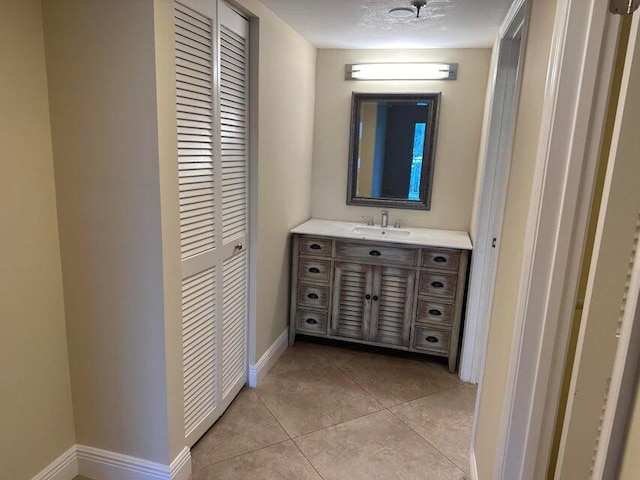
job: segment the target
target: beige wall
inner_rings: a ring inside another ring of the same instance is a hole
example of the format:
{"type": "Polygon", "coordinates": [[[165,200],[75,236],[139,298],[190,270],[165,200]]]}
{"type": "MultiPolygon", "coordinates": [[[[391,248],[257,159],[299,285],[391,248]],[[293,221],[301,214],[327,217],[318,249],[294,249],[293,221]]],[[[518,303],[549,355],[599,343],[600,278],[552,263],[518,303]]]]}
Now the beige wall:
{"type": "Polygon", "coordinates": [[[3,274],[0,278],[0,460],[0,478],[30,479],[72,446],[75,441],[64,317],[63,290],[58,234],[50,126],[48,107],[45,58],[41,7],[39,0],[3,1],[0,20],[0,220],[3,229],[0,238],[0,254],[3,274]]]}
{"type": "Polygon", "coordinates": [[[182,342],[182,281],[180,239],[180,227],[177,159],[177,120],[175,94],[175,70],[174,15],[173,2],[162,0],[154,0],[154,21],[158,142],[162,239],[162,253],[164,288],[165,343],[169,440],[169,458],[171,462],[185,446],[183,386],[182,342]]]}
{"type": "Polygon", "coordinates": [[[380,208],[346,206],[347,166],[348,161],[351,97],[352,92],[379,92],[383,93],[418,92],[443,92],[438,131],[432,204],[431,211],[391,210],[391,222],[396,218],[406,218],[410,226],[462,230],[468,231],[470,226],[486,89],[491,49],[459,49],[453,50],[318,50],[315,126],[312,191],[312,217],[332,220],[360,221],[363,215],[373,216],[379,224],[380,208]],[[438,61],[459,63],[459,75],[456,81],[401,82],[397,81],[345,81],[344,76],[345,64],[378,61],[438,61]]]}
{"type": "Polygon", "coordinates": [[[620,467],[620,471],[619,480],[636,480],[640,471],[640,439],[640,377],[636,379],[636,389],[635,400],[632,406],[632,412],[630,418],[625,446],[621,454],[622,461],[620,467]]]}
{"type": "Polygon", "coordinates": [[[158,131],[154,35],[153,0],[64,0],[44,0],[44,19],[54,157],[75,424],[78,443],[167,464],[169,459],[165,355],[162,239],[161,234],[158,131]]]}
{"type": "Polygon", "coordinates": [[[316,49],[301,37],[261,3],[255,0],[241,0],[239,5],[254,18],[251,32],[254,37],[251,43],[253,49],[258,48],[257,69],[259,83],[252,93],[257,95],[257,113],[252,120],[253,133],[258,135],[251,144],[253,150],[251,191],[254,228],[251,234],[251,252],[257,265],[254,304],[257,315],[257,330],[249,333],[255,338],[255,348],[251,348],[249,362],[255,363],[288,325],[289,262],[290,258],[288,230],[310,218],[310,195],[315,89],[315,73],[316,49]],[[259,22],[259,38],[255,39],[257,23],[259,22]]]}
{"type": "Polygon", "coordinates": [[[518,290],[522,265],[524,238],[536,158],[543,102],[555,12],[556,0],[536,0],[532,6],[524,63],[523,80],[515,133],[513,156],[509,179],[495,289],[486,356],[475,444],[475,452],[480,480],[493,478],[496,458],[496,446],[504,402],[505,383],[509,363],[518,290]]]}

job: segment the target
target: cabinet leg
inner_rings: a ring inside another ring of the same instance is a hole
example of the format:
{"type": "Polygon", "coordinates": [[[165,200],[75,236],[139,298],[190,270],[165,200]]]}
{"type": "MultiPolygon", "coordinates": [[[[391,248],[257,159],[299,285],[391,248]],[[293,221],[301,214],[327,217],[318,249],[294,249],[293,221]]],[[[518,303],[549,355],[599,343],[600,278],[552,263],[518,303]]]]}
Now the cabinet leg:
{"type": "Polygon", "coordinates": [[[450,373],[455,373],[456,369],[456,361],[454,358],[450,357],[449,356],[448,361],[449,369],[450,373]]]}
{"type": "Polygon", "coordinates": [[[289,334],[289,346],[293,346],[295,342],[295,331],[294,329],[290,327],[289,334]]]}

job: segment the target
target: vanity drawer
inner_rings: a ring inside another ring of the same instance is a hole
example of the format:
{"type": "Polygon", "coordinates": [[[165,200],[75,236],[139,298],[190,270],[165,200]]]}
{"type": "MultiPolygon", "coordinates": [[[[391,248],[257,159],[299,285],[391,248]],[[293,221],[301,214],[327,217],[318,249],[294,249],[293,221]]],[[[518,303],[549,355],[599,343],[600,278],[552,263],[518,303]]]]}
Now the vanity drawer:
{"type": "Polygon", "coordinates": [[[428,299],[419,299],[418,302],[416,321],[447,326],[451,326],[453,323],[455,309],[455,305],[441,302],[436,300],[428,299]]]}
{"type": "Polygon", "coordinates": [[[421,326],[416,326],[415,331],[413,344],[414,348],[426,351],[441,353],[449,353],[450,345],[450,331],[421,326]]]}
{"type": "Polygon", "coordinates": [[[299,306],[303,306],[323,309],[327,309],[329,305],[329,288],[327,287],[303,284],[299,284],[298,289],[297,302],[299,306]]]}
{"type": "Polygon", "coordinates": [[[336,256],[346,259],[360,259],[375,262],[380,262],[393,263],[397,265],[405,265],[412,266],[416,264],[416,258],[417,250],[410,248],[403,248],[372,245],[349,243],[341,242],[337,242],[336,251],[336,256]]]}
{"type": "Polygon", "coordinates": [[[300,281],[314,281],[328,283],[329,281],[331,267],[331,263],[329,260],[325,260],[309,258],[301,258],[299,264],[298,277],[300,281]]]}
{"type": "Polygon", "coordinates": [[[419,293],[421,295],[427,295],[452,299],[455,297],[457,285],[457,275],[431,272],[421,272],[420,276],[419,293]]]}
{"type": "Polygon", "coordinates": [[[332,241],[328,239],[321,238],[307,237],[301,237],[300,242],[300,254],[303,255],[326,256],[331,256],[331,247],[332,241]]]}
{"type": "Polygon", "coordinates": [[[327,313],[317,312],[306,310],[298,310],[296,313],[296,331],[320,334],[327,334],[327,324],[328,317],[327,313]]]}
{"type": "Polygon", "coordinates": [[[458,270],[460,261],[460,251],[448,249],[424,249],[422,255],[422,260],[421,265],[424,267],[428,267],[449,270],[458,270]]]}

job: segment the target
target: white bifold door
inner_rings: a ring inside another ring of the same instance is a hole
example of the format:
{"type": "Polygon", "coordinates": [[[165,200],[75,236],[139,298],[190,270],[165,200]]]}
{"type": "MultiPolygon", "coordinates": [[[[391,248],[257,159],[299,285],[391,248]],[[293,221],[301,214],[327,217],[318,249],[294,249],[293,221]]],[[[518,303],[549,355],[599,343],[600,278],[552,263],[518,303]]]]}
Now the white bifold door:
{"type": "Polygon", "coordinates": [[[182,273],[183,358],[185,436],[189,445],[193,445],[224,411],[247,381],[247,354],[246,347],[248,284],[248,117],[248,21],[224,3],[211,0],[182,0],[175,2],[176,91],[182,273]]]}

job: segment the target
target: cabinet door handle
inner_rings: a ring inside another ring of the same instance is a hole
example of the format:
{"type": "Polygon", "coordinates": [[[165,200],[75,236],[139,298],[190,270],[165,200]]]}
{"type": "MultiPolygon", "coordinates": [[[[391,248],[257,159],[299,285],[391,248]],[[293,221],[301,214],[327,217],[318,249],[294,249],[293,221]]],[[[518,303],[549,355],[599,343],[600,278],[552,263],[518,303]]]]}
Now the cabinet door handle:
{"type": "Polygon", "coordinates": [[[444,286],[445,285],[441,282],[439,281],[435,281],[431,283],[431,286],[434,288],[443,288],[444,286]]]}
{"type": "Polygon", "coordinates": [[[442,312],[440,310],[436,309],[431,309],[427,312],[431,315],[434,316],[441,316],[442,314],[442,312]]]}
{"type": "Polygon", "coordinates": [[[378,301],[379,299],[380,298],[376,295],[374,295],[373,298],[374,301],[378,301]]]}
{"type": "Polygon", "coordinates": [[[320,297],[316,294],[314,293],[310,293],[306,296],[308,296],[308,298],[313,299],[317,299],[320,297]]]}
{"type": "Polygon", "coordinates": [[[438,338],[434,336],[427,336],[425,340],[430,343],[438,343],[438,338]]]}
{"type": "Polygon", "coordinates": [[[307,318],[306,321],[307,324],[315,325],[319,322],[316,319],[312,318],[307,318]]]}
{"type": "Polygon", "coordinates": [[[309,268],[309,272],[315,274],[320,273],[320,270],[318,268],[312,267],[313,268],[309,268]]]}
{"type": "Polygon", "coordinates": [[[372,295],[369,294],[365,295],[365,299],[368,300],[372,299],[371,298],[371,296],[372,295]]]}
{"type": "Polygon", "coordinates": [[[381,252],[380,252],[376,250],[373,250],[369,252],[369,255],[378,257],[381,256],[381,252]]]}
{"type": "Polygon", "coordinates": [[[434,262],[439,263],[446,263],[447,261],[447,259],[445,257],[441,256],[437,256],[433,258],[434,262]]]}
{"type": "Polygon", "coordinates": [[[311,244],[309,248],[313,250],[320,250],[322,247],[318,244],[317,244],[313,243],[315,244],[311,244]]]}

